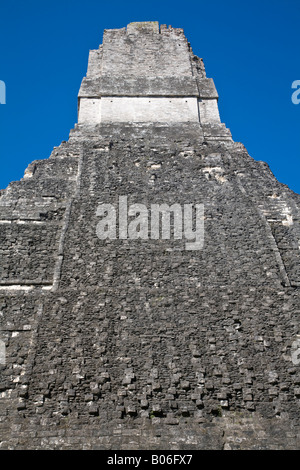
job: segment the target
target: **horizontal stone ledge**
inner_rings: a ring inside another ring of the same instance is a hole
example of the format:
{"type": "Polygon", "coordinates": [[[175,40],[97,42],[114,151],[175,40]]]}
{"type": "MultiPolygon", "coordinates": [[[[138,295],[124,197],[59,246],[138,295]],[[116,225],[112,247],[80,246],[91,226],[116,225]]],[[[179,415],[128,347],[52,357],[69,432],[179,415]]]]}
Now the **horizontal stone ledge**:
{"type": "Polygon", "coordinates": [[[20,280],[11,280],[7,281],[1,280],[0,283],[0,289],[14,289],[19,290],[31,288],[35,287],[52,288],[53,284],[53,282],[47,281],[40,281],[20,280]]]}
{"type": "Polygon", "coordinates": [[[44,280],[40,279],[36,280],[24,280],[16,279],[13,279],[9,280],[0,280],[0,285],[52,285],[52,281],[44,280]]]}
{"type": "Polygon", "coordinates": [[[291,287],[296,288],[300,287],[300,280],[299,282],[295,281],[290,281],[290,283],[291,287]]]}
{"type": "Polygon", "coordinates": [[[11,325],[3,327],[2,327],[0,331],[3,332],[16,332],[31,331],[32,329],[32,325],[11,325]]]}
{"type": "Polygon", "coordinates": [[[219,98],[213,79],[209,78],[197,78],[197,83],[199,92],[199,96],[200,98],[209,99],[217,99],[219,98]]]}
{"type": "MultiPolygon", "coordinates": [[[[127,76],[129,77],[110,75],[106,75],[97,80],[84,78],[81,85],[78,97],[105,96],[158,96],[162,97],[171,96],[199,96],[197,80],[193,77],[185,76],[181,78],[171,77],[145,77],[127,76]]],[[[206,84],[207,90],[210,85],[206,84]]]]}
{"type": "MultiPolygon", "coordinates": [[[[187,94],[151,94],[153,95],[145,94],[136,94],[138,93],[127,95],[129,94],[119,93],[113,93],[115,94],[109,93],[98,93],[98,94],[86,96],[79,96],[79,98],[98,99],[102,97],[109,98],[144,98],[148,99],[155,98],[164,98],[168,99],[168,98],[172,99],[177,98],[183,99],[186,98],[199,98],[199,94],[195,93],[187,94]]],[[[213,98],[206,98],[209,99],[215,99],[213,98]]]]}
{"type": "Polygon", "coordinates": [[[25,224],[34,224],[38,225],[50,223],[49,222],[48,220],[26,219],[9,219],[11,220],[6,219],[2,219],[1,221],[0,219],[0,224],[10,224],[14,223],[22,225],[25,224]]]}

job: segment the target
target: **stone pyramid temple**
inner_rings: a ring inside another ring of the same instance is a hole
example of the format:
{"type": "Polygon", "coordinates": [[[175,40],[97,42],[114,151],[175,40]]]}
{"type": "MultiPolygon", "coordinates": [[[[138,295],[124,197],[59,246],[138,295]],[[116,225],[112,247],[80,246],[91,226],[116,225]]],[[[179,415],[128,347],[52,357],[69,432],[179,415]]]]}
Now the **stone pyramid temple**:
{"type": "Polygon", "coordinates": [[[276,180],[266,163],[252,159],[242,144],[234,142],[229,129],[220,121],[217,92],[212,79],[206,77],[203,61],[194,54],[182,30],[150,21],[104,31],[102,46],[89,52],[88,69],[78,95],[78,121],[66,142],[55,148],[48,159],[31,162],[22,179],[0,192],[0,449],[295,449],[300,447],[300,251],[300,196],[276,180]]]}

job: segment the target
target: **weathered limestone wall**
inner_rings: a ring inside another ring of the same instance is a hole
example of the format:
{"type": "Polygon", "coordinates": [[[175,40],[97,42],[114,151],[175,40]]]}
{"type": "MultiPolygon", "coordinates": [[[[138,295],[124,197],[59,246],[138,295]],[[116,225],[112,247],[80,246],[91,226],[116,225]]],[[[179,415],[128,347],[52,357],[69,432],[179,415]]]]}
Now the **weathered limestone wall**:
{"type": "MultiPolygon", "coordinates": [[[[160,97],[103,97],[100,99],[83,99],[80,101],[79,122],[80,124],[88,122],[88,123],[95,124],[102,122],[160,122],[173,123],[180,122],[199,122],[199,115],[197,98],[186,97],[184,98],[176,98],[170,97],[166,98],[160,97]]],[[[208,114],[206,111],[206,122],[208,119],[208,114]]]]}
{"type": "Polygon", "coordinates": [[[165,28],[159,28],[158,23],[134,23],[125,28],[118,30],[105,30],[103,38],[103,43],[98,50],[90,51],[87,75],[82,83],[79,95],[79,123],[93,125],[103,122],[190,122],[197,121],[203,123],[220,123],[217,101],[218,97],[212,78],[207,80],[203,64],[199,58],[193,55],[192,51],[181,29],[165,28]],[[199,98],[199,111],[196,105],[199,98]]]}
{"type": "Polygon", "coordinates": [[[189,46],[182,29],[171,29],[161,35],[157,28],[155,31],[141,28],[136,23],[136,28],[130,27],[117,30],[105,30],[103,37],[102,75],[111,77],[118,76],[132,77],[136,78],[141,77],[164,77],[167,81],[169,77],[174,76],[178,78],[191,76],[191,66],[189,46]]]}
{"type": "Polygon", "coordinates": [[[79,103],[78,124],[99,124],[101,121],[101,98],[81,98],[79,103]]]}
{"type": "Polygon", "coordinates": [[[212,98],[214,99],[199,99],[198,101],[199,111],[199,115],[201,124],[220,123],[220,118],[218,108],[217,99],[212,98]]]}

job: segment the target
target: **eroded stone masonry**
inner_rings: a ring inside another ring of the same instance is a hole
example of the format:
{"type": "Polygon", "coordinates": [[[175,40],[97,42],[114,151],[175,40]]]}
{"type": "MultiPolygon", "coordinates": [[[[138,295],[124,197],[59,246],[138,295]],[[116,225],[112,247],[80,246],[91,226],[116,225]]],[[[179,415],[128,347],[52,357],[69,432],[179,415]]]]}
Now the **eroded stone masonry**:
{"type": "Polygon", "coordinates": [[[275,179],[267,164],[251,158],[242,144],[233,141],[229,129],[220,122],[217,91],[211,78],[207,78],[202,59],[195,56],[182,30],[150,23],[133,23],[122,29],[105,31],[100,49],[90,51],[87,75],[82,82],[78,103],[79,119],[67,142],[55,148],[49,158],[31,163],[21,181],[11,183],[0,196],[0,309],[2,357],[0,388],[0,449],[296,449],[300,443],[299,403],[300,399],[299,288],[300,197],[275,179]],[[190,251],[184,249],[184,239],[98,239],[95,229],[100,218],[95,214],[100,203],[115,204],[125,194],[129,204],[204,204],[205,239],[202,250],[190,251]]]}

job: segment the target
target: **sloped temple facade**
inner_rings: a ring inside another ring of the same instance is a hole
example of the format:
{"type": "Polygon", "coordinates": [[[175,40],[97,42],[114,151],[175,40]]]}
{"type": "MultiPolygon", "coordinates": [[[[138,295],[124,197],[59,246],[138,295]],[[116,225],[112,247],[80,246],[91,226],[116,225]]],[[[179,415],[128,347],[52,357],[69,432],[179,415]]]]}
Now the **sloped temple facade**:
{"type": "Polygon", "coordinates": [[[29,165],[22,180],[10,184],[0,195],[0,449],[297,449],[300,443],[299,417],[300,385],[299,286],[300,196],[276,180],[266,163],[252,159],[242,144],[234,142],[228,128],[221,122],[218,109],[218,95],[212,79],[206,77],[203,61],[194,54],[182,29],[147,22],[130,24],[125,28],[105,31],[100,49],[90,51],[87,74],[82,83],[78,98],[78,120],[67,141],[55,148],[48,159],[35,161],[29,165]],[[126,197],[127,205],[142,204],[148,208],[155,204],[198,204],[204,207],[204,242],[200,250],[185,250],[185,240],[172,237],[155,239],[124,236],[101,239],[96,229],[100,219],[98,208],[108,204],[117,208],[121,197],[126,197]]]}

